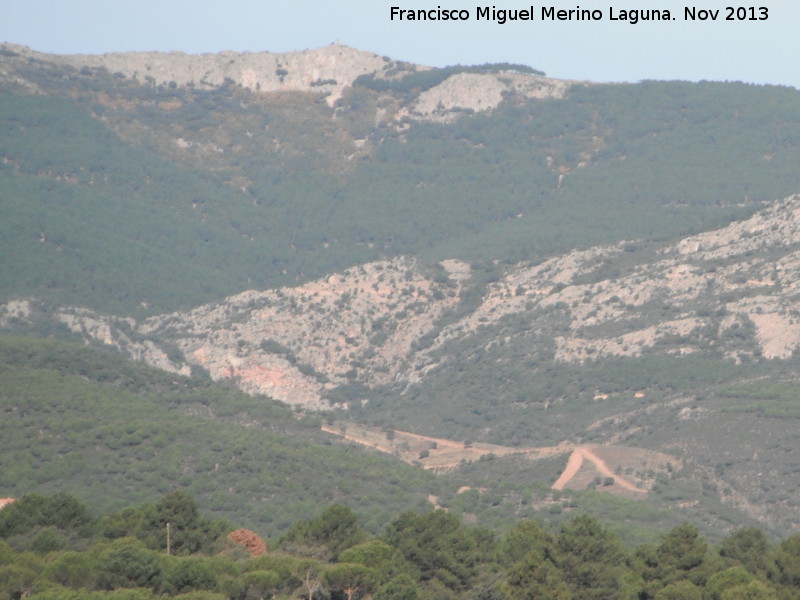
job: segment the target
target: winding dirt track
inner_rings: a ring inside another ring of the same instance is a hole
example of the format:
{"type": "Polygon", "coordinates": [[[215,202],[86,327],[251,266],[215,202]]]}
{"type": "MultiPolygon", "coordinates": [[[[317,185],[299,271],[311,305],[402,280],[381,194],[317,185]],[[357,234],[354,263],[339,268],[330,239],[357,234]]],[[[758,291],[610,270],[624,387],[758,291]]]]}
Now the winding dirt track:
{"type": "Polygon", "coordinates": [[[598,445],[573,446],[565,444],[552,447],[526,448],[514,448],[488,444],[471,444],[394,430],[391,436],[387,436],[387,432],[378,428],[337,421],[335,425],[322,425],[322,430],[378,451],[392,454],[408,463],[419,465],[426,469],[445,470],[456,468],[465,461],[472,462],[490,453],[496,456],[505,456],[510,454],[525,455],[533,459],[570,453],[566,466],[551,488],[555,490],[563,490],[576,476],[582,467],[587,459],[603,477],[612,479],[617,487],[634,493],[647,494],[648,490],[640,487],[623,477],[614,473],[605,461],[594,452],[598,445]],[[424,459],[419,453],[425,451],[424,459]]]}
{"type": "Polygon", "coordinates": [[[582,446],[574,448],[569,458],[566,467],[557,480],[551,487],[555,490],[563,490],[566,485],[578,472],[583,464],[584,459],[589,460],[603,476],[612,478],[616,484],[625,489],[634,492],[646,494],[647,490],[639,487],[622,477],[613,473],[604,460],[597,456],[589,447],[582,446]]]}
{"type": "Polygon", "coordinates": [[[563,490],[565,486],[579,471],[583,463],[584,458],[583,453],[580,448],[575,448],[570,455],[564,470],[556,481],[552,484],[551,488],[555,490],[563,490]]]}

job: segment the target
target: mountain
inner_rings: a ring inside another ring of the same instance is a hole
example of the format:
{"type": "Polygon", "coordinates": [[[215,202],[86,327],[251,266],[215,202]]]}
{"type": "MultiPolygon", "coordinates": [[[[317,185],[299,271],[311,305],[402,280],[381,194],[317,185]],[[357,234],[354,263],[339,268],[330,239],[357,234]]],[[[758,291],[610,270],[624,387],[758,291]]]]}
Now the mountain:
{"type": "Polygon", "coordinates": [[[52,56],[8,44],[0,48],[0,180],[4,262],[0,269],[0,326],[7,331],[80,341],[180,376],[198,377],[288,404],[299,413],[325,411],[322,427],[348,448],[353,442],[443,474],[431,501],[484,523],[545,514],[548,519],[591,505],[622,527],[686,518],[718,534],[752,522],[779,536],[797,528],[795,493],[800,483],[795,449],[800,328],[796,322],[800,204],[800,96],[795,89],[727,83],[643,82],[631,86],[555,80],[526,65],[478,65],[430,69],[336,45],[306,52],[202,55],[128,53],[99,56],[52,56]]]}
{"type": "MultiPolygon", "coordinates": [[[[366,264],[298,287],[238,294],[223,302],[137,321],[106,316],[84,309],[59,309],[51,317],[89,342],[110,345],[131,358],[184,374],[202,372],[252,393],[266,394],[303,410],[337,410],[347,418],[439,437],[499,444],[509,449],[484,448],[466,459],[516,452],[531,446],[562,446],[560,454],[569,454],[576,445],[591,443],[665,453],[637,472],[635,486],[675,488],[655,477],[686,463],[685,480],[707,479],[723,499],[772,527],[795,526],[791,493],[798,484],[790,452],[795,434],[791,419],[800,415],[793,398],[800,331],[796,325],[800,197],[791,197],[730,226],[660,246],[625,242],[557,256],[541,263],[509,266],[491,282],[464,262],[451,261],[427,270],[410,258],[366,264]],[[768,432],[772,450],[763,449],[760,439],[768,432]]],[[[4,320],[35,321],[35,305],[20,301],[6,306],[4,320]]],[[[686,494],[672,491],[674,507],[687,502],[686,494]]],[[[591,486],[594,475],[578,485],[591,486]]]]}
{"type": "Polygon", "coordinates": [[[723,225],[798,190],[798,102],[794,89],[717,83],[647,82],[635,85],[601,85],[555,80],[506,64],[430,69],[336,46],[289,56],[271,54],[202,56],[166,54],[57,57],[6,44],[0,50],[0,111],[3,133],[1,169],[3,254],[15,257],[1,266],[0,287],[7,297],[31,296],[123,314],[152,315],[215,301],[244,290],[294,286],[363,263],[414,255],[428,264],[454,258],[470,262],[542,260],[554,254],[629,239],[666,239],[723,225]]]}

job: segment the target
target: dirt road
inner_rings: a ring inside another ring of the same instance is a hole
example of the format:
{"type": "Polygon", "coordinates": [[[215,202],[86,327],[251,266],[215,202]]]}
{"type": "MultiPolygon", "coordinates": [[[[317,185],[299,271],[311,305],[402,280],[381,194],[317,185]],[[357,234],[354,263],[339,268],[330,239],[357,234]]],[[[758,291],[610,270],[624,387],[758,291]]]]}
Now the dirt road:
{"type": "Polygon", "coordinates": [[[566,467],[554,484],[550,487],[555,490],[563,490],[569,481],[572,480],[579,471],[585,459],[590,461],[603,476],[613,479],[616,484],[625,489],[634,492],[646,494],[647,490],[639,487],[622,477],[613,473],[604,460],[599,457],[592,451],[591,447],[585,446],[581,446],[575,448],[569,458],[566,467]]]}

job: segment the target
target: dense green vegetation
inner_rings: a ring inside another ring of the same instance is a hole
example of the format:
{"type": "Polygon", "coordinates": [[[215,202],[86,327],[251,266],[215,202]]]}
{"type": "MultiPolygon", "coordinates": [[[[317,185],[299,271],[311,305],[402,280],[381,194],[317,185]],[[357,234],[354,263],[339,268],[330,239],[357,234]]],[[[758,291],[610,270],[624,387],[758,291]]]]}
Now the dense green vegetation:
{"type": "Polygon", "coordinates": [[[90,501],[95,509],[106,510],[128,503],[148,501],[176,486],[194,495],[200,504],[215,516],[228,517],[270,536],[285,529],[301,515],[315,511],[335,498],[350,503],[374,529],[385,523],[391,512],[427,505],[426,494],[436,491],[437,483],[433,475],[383,456],[366,454],[344,446],[331,444],[330,436],[319,432],[319,419],[297,419],[290,410],[266,398],[255,398],[199,380],[188,379],[130,363],[121,357],[75,345],[35,339],[2,337],[0,341],[0,489],[8,496],[65,490],[90,501]]]}
{"type": "Polygon", "coordinates": [[[800,405],[798,401],[800,389],[796,381],[763,380],[732,386],[726,386],[719,390],[720,395],[731,398],[749,401],[745,403],[736,402],[726,409],[733,412],[756,413],[766,417],[789,418],[800,418],[800,405]]]}
{"type": "Polygon", "coordinates": [[[0,287],[7,296],[33,295],[73,304],[90,304],[102,310],[132,312],[144,307],[160,310],[207,301],[248,286],[276,283],[273,268],[257,257],[269,254],[263,244],[255,254],[243,231],[237,231],[235,221],[254,222],[251,203],[206,175],[176,166],[126,144],[69,100],[54,97],[20,96],[0,92],[0,124],[3,142],[0,153],[11,160],[0,165],[0,225],[5,256],[14,257],[0,265],[0,287]]]}
{"type": "MultiPolygon", "coordinates": [[[[497,345],[486,351],[482,337],[476,336],[450,345],[444,352],[460,358],[459,364],[430,371],[424,383],[403,390],[402,402],[396,402],[397,390],[390,387],[377,390],[366,406],[350,409],[350,417],[381,426],[400,421],[411,430],[431,435],[435,433],[454,439],[466,439],[481,430],[481,440],[508,445],[551,445],[563,440],[592,441],[597,432],[586,431],[586,425],[608,413],[609,406],[592,400],[597,393],[614,394],[614,410],[619,412],[644,407],[681,393],[701,395],[712,394],[716,387],[767,374],[791,374],[797,367],[797,360],[738,365],[712,352],[685,357],[665,355],[603,359],[581,365],[555,362],[539,347],[540,356],[532,349],[534,343],[526,336],[505,346],[497,345]],[[526,356],[525,368],[521,369],[516,356],[526,356]],[[634,398],[635,391],[646,395],[641,399],[634,398]]],[[[789,391],[797,387],[786,384],[783,399],[784,414],[796,416],[796,396],[789,391]]],[[[778,407],[777,396],[770,396],[748,406],[754,412],[778,407]]],[[[729,402],[728,410],[742,410],[742,404],[729,402]]],[[[506,331],[502,329],[491,337],[498,340],[506,331]]],[[[529,335],[545,337],[540,330],[529,335]]]]}
{"type": "MultiPolygon", "coordinates": [[[[619,498],[596,491],[554,493],[549,487],[563,469],[567,455],[533,463],[523,458],[488,456],[453,473],[437,475],[349,445],[319,431],[320,417],[302,416],[264,397],[254,398],[200,378],[186,378],[133,363],[116,354],[54,340],[6,336],[0,338],[0,492],[9,496],[65,490],[89,502],[93,509],[105,511],[132,502],[148,502],[176,487],[191,494],[205,511],[271,536],[285,532],[293,522],[335,500],[352,505],[373,533],[386,524],[393,513],[429,506],[429,494],[455,515],[500,530],[521,518],[535,518],[554,528],[577,510],[593,513],[627,543],[651,541],[657,532],[687,519],[716,540],[734,525],[752,522],[717,497],[689,466],[657,485],[648,501],[619,498]],[[699,507],[675,509],[675,503],[704,499],[699,507]]],[[[554,444],[572,434],[580,442],[584,424],[602,415],[604,408],[590,401],[550,412],[546,427],[541,410],[518,415],[514,426],[499,418],[494,436],[509,435],[507,442],[530,441],[536,435],[543,444],[554,444]]],[[[415,421],[413,403],[407,415],[396,409],[390,415],[426,431],[471,435],[486,419],[477,412],[451,419],[444,413],[427,411],[429,423],[415,421]]]]}
{"type": "Polygon", "coordinates": [[[457,67],[412,73],[391,82],[410,86],[409,90],[350,88],[333,108],[313,94],[262,95],[228,84],[212,90],[137,82],[96,69],[76,70],[39,61],[17,61],[12,65],[45,93],[33,96],[7,82],[0,92],[0,198],[0,226],[3,254],[15,258],[0,265],[0,288],[5,298],[26,295],[126,314],[162,312],[207,301],[246,289],[297,283],[351,265],[389,255],[414,254],[432,261],[456,257],[472,261],[537,259],[572,248],[625,239],[660,239],[718,226],[799,189],[800,104],[797,90],[739,84],[662,82],[573,87],[564,98],[534,101],[511,95],[494,112],[468,115],[448,124],[413,122],[407,129],[375,121],[375,111],[388,102],[407,106],[429,78],[467,70],[523,69],[517,65],[457,67]]]}
{"type": "MultiPolygon", "coordinates": [[[[498,109],[449,122],[387,121],[375,116],[413,107],[415,95],[457,72],[526,70],[515,64],[414,72],[398,79],[362,78],[332,107],[315,93],[258,94],[228,83],[216,89],[155,85],[88,68],[80,71],[39,61],[15,61],[12,66],[41,92],[36,94],[7,78],[0,89],[0,251],[0,302],[19,296],[39,297],[38,310],[65,303],[138,316],[185,308],[243,290],[294,284],[364,261],[407,253],[431,262],[454,257],[469,260],[481,282],[463,294],[466,308],[508,263],[623,239],[657,241],[721,225],[800,189],[800,95],[793,89],[718,83],[647,82],[635,85],[574,85],[563,98],[536,101],[509,94],[498,109]]],[[[480,589],[480,597],[527,597],[514,587],[548,586],[554,597],[603,597],[606,592],[574,583],[589,578],[575,563],[553,557],[579,548],[564,541],[527,562],[495,565],[488,533],[469,533],[451,518],[395,515],[429,506],[429,493],[455,517],[503,531],[521,517],[536,518],[553,535],[578,512],[592,512],[624,542],[653,542],[653,530],[677,527],[675,506],[713,542],[746,520],[733,503],[738,492],[781,517],[764,526],[772,536],[796,515],[800,468],[794,457],[797,359],[736,365],[713,349],[690,356],[651,356],[568,365],[552,361],[558,318],[537,331],[518,316],[496,325],[509,344],[487,347],[481,335],[451,343],[439,351],[457,359],[427,372],[425,384],[377,390],[348,417],[466,441],[475,438],[514,446],[616,440],[609,414],[624,414],[629,444],[656,449],[675,443],[697,462],[656,482],[647,504],[594,492],[553,494],[549,488],[564,460],[529,464],[489,456],[450,475],[437,476],[351,446],[318,432],[319,417],[294,413],[266,398],[252,398],[202,379],[164,374],[95,350],[47,340],[0,337],[0,491],[5,495],[69,492],[102,512],[156,500],[176,488],[189,493],[214,520],[199,528],[217,534],[216,519],[225,518],[270,536],[286,535],[282,546],[333,568],[350,548],[326,545],[330,522],[303,520],[336,500],[354,508],[355,545],[380,541],[405,554],[390,579],[380,581],[383,597],[450,597],[480,589]],[[455,562],[415,556],[409,530],[423,536],[427,527],[441,528],[442,543],[459,547],[455,562]],[[766,466],[747,473],[737,443],[766,466]],[[691,420],[701,414],[717,414],[711,433],[691,420]]],[[[665,572],[655,548],[632,557],[610,548],[611,577],[591,578],[611,588],[621,579],[641,597],[771,597],[770,586],[790,598],[773,566],[758,566],[757,582],[730,575],[753,589],[725,594],[701,576],[665,572]]],[[[62,498],[30,500],[37,533],[9,532],[9,542],[38,573],[42,552],[95,547],[95,559],[112,549],[96,546],[96,531],[49,523],[40,515],[81,511],[62,498]]],[[[145,594],[178,593],[177,562],[162,563],[144,530],[156,530],[158,509],[149,507],[115,515],[116,529],[139,540],[102,560],[143,564],[145,594]]],[[[232,597],[259,597],[259,592],[223,590],[222,575],[272,582],[279,567],[262,566],[257,574],[221,568],[209,588],[232,597]]],[[[345,567],[320,578],[333,597],[341,597],[345,567]]],[[[91,575],[78,589],[112,588],[120,580],[91,575]]],[[[355,384],[330,391],[347,401],[364,397],[364,385],[355,384]]],[[[301,577],[279,593],[299,590],[301,577]]],[[[190,549],[211,551],[208,539],[190,549]]],[[[64,334],[53,325],[41,335],[64,334]]],[[[261,597],[278,589],[264,584],[261,597]]]]}
{"type": "Polygon", "coordinates": [[[225,538],[232,525],[202,517],[192,498],[181,492],[170,492],[154,503],[126,507],[98,518],[70,494],[26,495],[0,512],[0,598],[95,600],[113,599],[142,600],[169,597],[203,600],[238,600],[276,598],[408,600],[445,599],[518,600],[540,598],[584,600],[701,600],[774,600],[796,598],[800,587],[797,572],[800,561],[800,536],[794,534],[773,546],[759,529],[743,528],[726,537],[718,547],[711,547],[693,526],[682,524],[662,533],[658,542],[629,548],[592,517],[578,514],[551,532],[532,520],[522,520],[502,534],[468,525],[444,511],[403,512],[376,534],[370,534],[349,507],[335,503],[313,517],[295,522],[288,534],[270,541],[267,552],[253,557],[225,538]]]}

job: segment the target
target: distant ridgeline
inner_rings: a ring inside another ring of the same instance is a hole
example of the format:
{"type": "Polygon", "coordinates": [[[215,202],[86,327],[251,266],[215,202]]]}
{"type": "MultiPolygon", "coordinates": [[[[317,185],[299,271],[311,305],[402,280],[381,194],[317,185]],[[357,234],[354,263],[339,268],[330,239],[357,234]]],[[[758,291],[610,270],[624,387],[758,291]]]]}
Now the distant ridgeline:
{"type": "MultiPolygon", "coordinates": [[[[420,256],[426,260],[538,260],[573,248],[628,239],[662,239],[722,225],[755,210],[759,204],[800,191],[800,93],[793,89],[718,83],[646,82],[634,85],[572,84],[542,77],[543,72],[524,65],[504,63],[431,69],[333,47],[321,59],[305,53],[298,65],[321,66],[332,56],[368,64],[349,83],[338,81],[341,96],[329,103],[329,73],[304,90],[260,92],[227,79],[222,85],[159,83],[153,77],[135,78],[101,67],[82,67],[7,50],[0,58],[8,74],[0,82],[0,124],[3,142],[0,166],[0,252],[15,259],[0,263],[0,287],[5,297],[31,296],[127,314],[161,312],[211,301],[247,289],[295,285],[353,265],[398,255],[420,256]],[[433,109],[418,109],[422,95],[433,109]]],[[[180,70],[184,56],[136,56],[143,69],[180,70]]],[[[304,78],[284,66],[286,84],[304,78]]]]}

